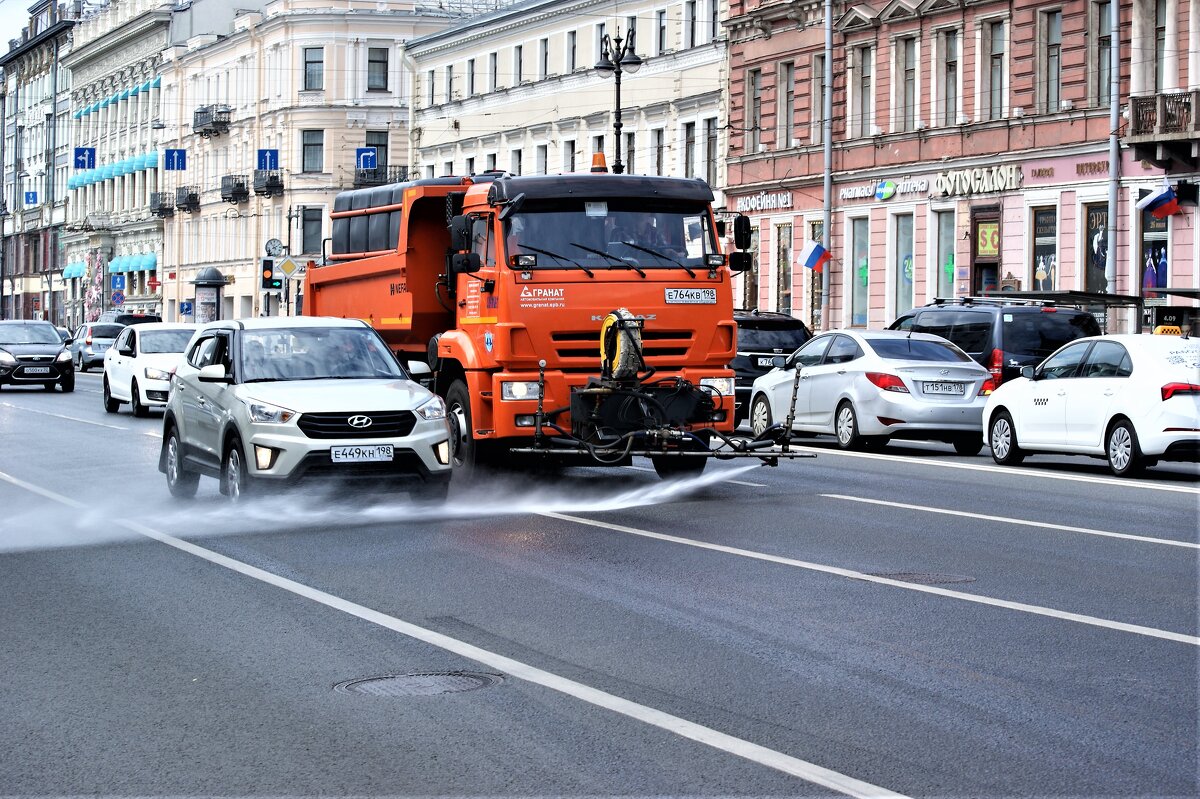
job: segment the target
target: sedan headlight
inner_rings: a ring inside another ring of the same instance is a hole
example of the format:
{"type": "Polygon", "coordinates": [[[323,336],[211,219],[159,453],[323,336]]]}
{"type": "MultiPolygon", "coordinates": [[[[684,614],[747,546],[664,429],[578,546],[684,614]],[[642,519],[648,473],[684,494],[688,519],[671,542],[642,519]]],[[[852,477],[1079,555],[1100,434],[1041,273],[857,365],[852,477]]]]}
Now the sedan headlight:
{"type": "Polygon", "coordinates": [[[295,415],[293,411],[266,403],[247,400],[246,404],[248,408],[251,421],[258,423],[271,423],[280,424],[285,423],[295,415]]]}
{"type": "Polygon", "coordinates": [[[502,400],[510,401],[536,399],[540,394],[539,383],[535,381],[501,381],[501,388],[502,400]]]}
{"type": "Polygon", "coordinates": [[[10,353],[4,350],[0,350],[0,364],[9,365],[15,365],[17,362],[16,358],[10,353]]]}
{"type": "Polygon", "coordinates": [[[433,395],[427,401],[417,408],[415,412],[423,419],[428,420],[437,420],[446,418],[446,407],[444,402],[441,397],[437,395],[433,395]]]}
{"type": "Polygon", "coordinates": [[[722,377],[718,378],[702,378],[699,386],[708,388],[720,395],[725,396],[730,396],[734,394],[735,388],[734,379],[730,377],[722,377]]]}
{"type": "Polygon", "coordinates": [[[165,381],[169,380],[171,376],[169,371],[151,367],[145,367],[144,372],[145,378],[149,380],[156,380],[165,381]]]}
{"type": "Polygon", "coordinates": [[[66,350],[61,351],[56,358],[56,361],[60,363],[65,363],[71,361],[72,357],[70,352],[66,350]]]}

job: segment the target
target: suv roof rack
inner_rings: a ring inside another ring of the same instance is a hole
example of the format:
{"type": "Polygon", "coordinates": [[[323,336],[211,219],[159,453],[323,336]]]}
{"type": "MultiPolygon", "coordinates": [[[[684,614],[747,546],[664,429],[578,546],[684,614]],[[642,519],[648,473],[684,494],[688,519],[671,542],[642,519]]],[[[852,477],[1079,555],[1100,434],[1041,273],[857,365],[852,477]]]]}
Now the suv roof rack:
{"type": "Polygon", "coordinates": [[[736,308],[733,310],[734,314],[739,314],[768,317],[796,318],[786,312],[765,310],[757,308],[736,308]]]}
{"type": "Polygon", "coordinates": [[[1054,300],[1043,300],[1024,298],[1006,298],[995,296],[965,296],[967,297],[935,298],[929,305],[981,305],[1004,306],[1036,306],[1055,307],[1058,303],[1054,300]]]}

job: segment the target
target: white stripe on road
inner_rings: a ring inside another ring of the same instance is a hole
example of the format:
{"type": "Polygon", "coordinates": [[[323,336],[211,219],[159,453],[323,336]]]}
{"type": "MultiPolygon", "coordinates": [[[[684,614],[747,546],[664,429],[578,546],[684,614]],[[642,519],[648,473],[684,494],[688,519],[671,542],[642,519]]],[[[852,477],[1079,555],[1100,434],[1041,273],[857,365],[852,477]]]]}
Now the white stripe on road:
{"type": "Polygon", "coordinates": [[[1183,541],[1120,533],[1049,523],[947,509],[837,494],[820,494],[822,497],[932,513],[949,515],[988,521],[1106,537],[1116,538],[1195,549],[1200,549],[1200,544],[1183,541]]]}
{"type": "Polygon", "coordinates": [[[53,417],[106,428],[118,430],[127,430],[131,428],[98,422],[71,416],[32,409],[7,402],[2,402],[0,405],[11,408],[31,413],[53,417]]]}
{"type": "MultiPolygon", "coordinates": [[[[135,522],[114,520],[114,524],[225,568],[355,617],[439,648],[526,681],[628,717],[679,736],[847,795],[857,797],[898,797],[902,795],[823,767],[623,698],[380,612],[289,579],[274,574],[135,522]]],[[[14,485],[70,507],[82,509],[84,504],[1,472],[0,478],[14,485]]]]}
{"type": "MultiPolygon", "coordinates": [[[[721,482],[750,487],[768,487],[768,485],[759,483],[729,479],[721,482]]],[[[630,465],[625,468],[642,471],[651,472],[657,471],[651,467],[646,467],[630,465]]]]}
{"type": "Polygon", "coordinates": [[[538,515],[623,533],[797,568],[975,603],[1064,620],[1099,627],[1200,646],[1200,637],[1064,611],[1051,608],[999,599],[936,587],[911,583],[842,568],[809,562],[644,530],[556,512],[546,511],[538,515]]]}

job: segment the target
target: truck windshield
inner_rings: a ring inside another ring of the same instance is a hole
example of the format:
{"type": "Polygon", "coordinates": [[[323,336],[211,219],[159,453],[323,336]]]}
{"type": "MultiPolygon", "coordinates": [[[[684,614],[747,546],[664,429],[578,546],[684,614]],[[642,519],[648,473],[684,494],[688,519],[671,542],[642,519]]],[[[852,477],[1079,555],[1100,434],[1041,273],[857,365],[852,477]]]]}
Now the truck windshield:
{"type": "Polygon", "coordinates": [[[569,200],[545,205],[528,201],[505,221],[505,260],[517,255],[528,256],[521,263],[538,269],[628,269],[707,268],[706,256],[717,251],[708,209],[702,206],[657,205],[641,200],[608,200],[599,201],[569,200]]]}

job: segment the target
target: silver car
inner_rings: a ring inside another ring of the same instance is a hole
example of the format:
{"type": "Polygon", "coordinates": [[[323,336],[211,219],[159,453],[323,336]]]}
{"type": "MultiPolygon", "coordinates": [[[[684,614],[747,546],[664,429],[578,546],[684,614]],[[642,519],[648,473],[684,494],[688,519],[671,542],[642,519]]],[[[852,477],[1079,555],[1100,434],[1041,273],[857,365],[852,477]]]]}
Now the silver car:
{"type": "Polygon", "coordinates": [[[818,335],[753,383],[750,417],[752,429],[757,436],[774,424],[786,424],[790,398],[796,396],[792,431],[835,435],[842,449],[883,447],[891,438],[938,440],[952,442],[958,454],[975,455],[982,449],[982,410],[993,385],[991,374],[949,341],[933,335],[895,331],[842,330],[818,335]]]}
{"type": "Polygon", "coordinates": [[[76,331],[69,345],[76,371],[85,372],[92,366],[103,367],[105,354],[116,338],[124,328],[124,324],[108,322],[92,322],[82,324],[76,331]]]}
{"type": "MultiPolygon", "coordinates": [[[[444,499],[451,475],[449,429],[443,400],[410,378],[378,334],[360,320],[303,317],[250,319],[210,323],[197,331],[187,346],[183,362],[175,368],[164,416],[163,443],[159,466],[174,497],[194,496],[201,474],[218,478],[221,492],[236,501],[264,484],[291,484],[306,478],[382,481],[425,499],[444,499]]],[[[409,369],[428,372],[428,366],[416,361],[409,369]]]]}

